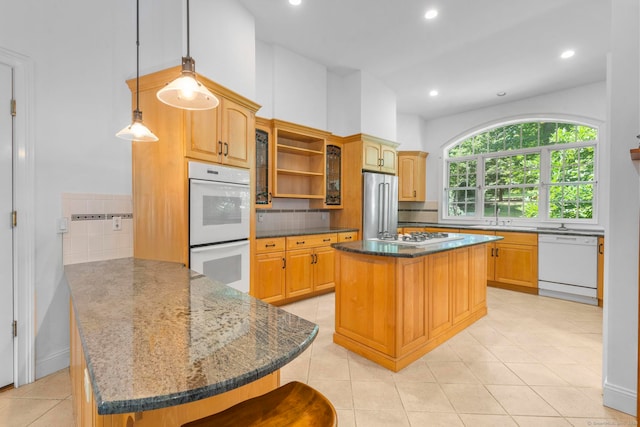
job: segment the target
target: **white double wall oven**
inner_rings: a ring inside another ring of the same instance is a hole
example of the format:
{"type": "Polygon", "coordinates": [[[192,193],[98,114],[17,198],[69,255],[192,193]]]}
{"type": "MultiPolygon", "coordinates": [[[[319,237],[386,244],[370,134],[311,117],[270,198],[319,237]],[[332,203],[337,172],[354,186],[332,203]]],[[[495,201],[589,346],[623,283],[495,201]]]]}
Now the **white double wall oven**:
{"type": "Polygon", "coordinates": [[[209,277],[214,280],[244,292],[249,292],[250,246],[249,240],[250,230],[250,174],[249,170],[196,162],[189,162],[189,214],[190,268],[209,277]]]}

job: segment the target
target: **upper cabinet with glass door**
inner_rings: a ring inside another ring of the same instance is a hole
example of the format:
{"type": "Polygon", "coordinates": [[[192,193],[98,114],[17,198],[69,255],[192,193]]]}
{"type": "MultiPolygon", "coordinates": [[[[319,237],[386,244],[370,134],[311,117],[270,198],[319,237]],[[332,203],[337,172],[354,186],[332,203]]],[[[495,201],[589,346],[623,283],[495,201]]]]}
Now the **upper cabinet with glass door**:
{"type": "Polygon", "coordinates": [[[255,136],[256,141],[255,148],[255,204],[258,209],[265,209],[271,207],[273,194],[272,195],[273,175],[272,171],[273,163],[273,145],[271,120],[256,117],[255,136]]]}
{"type": "Polygon", "coordinates": [[[343,205],[342,194],[343,179],[342,175],[343,165],[343,145],[339,137],[331,136],[326,142],[325,150],[326,154],[325,185],[325,196],[324,200],[313,199],[309,207],[315,208],[332,209],[342,209],[343,205]]]}

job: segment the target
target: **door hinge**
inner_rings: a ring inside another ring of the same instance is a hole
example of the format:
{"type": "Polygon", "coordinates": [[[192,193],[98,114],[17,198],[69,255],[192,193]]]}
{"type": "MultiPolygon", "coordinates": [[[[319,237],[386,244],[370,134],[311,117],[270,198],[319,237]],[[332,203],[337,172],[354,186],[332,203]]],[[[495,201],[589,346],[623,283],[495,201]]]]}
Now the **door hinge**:
{"type": "Polygon", "coordinates": [[[16,115],[16,110],[17,112],[16,105],[16,101],[15,99],[11,99],[10,103],[11,115],[15,117],[16,115]]]}
{"type": "Polygon", "coordinates": [[[13,336],[13,337],[17,337],[17,322],[15,319],[12,324],[13,336]]]}
{"type": "Polygon", "coordinates": [[[15,228],[17,225],[17,211],[12,211],[11,215],[12,219],[11,217],[12,228],[13,226],[15,228]]]}

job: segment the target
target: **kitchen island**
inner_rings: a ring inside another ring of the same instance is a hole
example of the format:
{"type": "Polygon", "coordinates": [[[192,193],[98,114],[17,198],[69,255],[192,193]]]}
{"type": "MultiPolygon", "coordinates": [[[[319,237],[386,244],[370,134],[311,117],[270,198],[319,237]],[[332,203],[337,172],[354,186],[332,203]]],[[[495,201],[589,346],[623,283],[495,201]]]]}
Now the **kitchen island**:
{"type": "Polygon", "coordinates": [[[421,246],[370,240],[333,244],[336,251],[336,320],[334,342],[393,371],[397,372],[486,315],[487,252],[485,244],[502,239],[498,236],[460,234],[458,240],[429,244],[421,246]]]}
{"type": "Polygon", "coordinates": [[[76,422],[78,426],[142,427],[147,426],[177,426],[223,410],[239,402],[265,393],[279,386],[279,369],[303,352],[316,337],[319,326],[223,285],[219,284],[176,263],[128,258],[64,266],[70,292],[71,362],[70,370],[76,422]]]}

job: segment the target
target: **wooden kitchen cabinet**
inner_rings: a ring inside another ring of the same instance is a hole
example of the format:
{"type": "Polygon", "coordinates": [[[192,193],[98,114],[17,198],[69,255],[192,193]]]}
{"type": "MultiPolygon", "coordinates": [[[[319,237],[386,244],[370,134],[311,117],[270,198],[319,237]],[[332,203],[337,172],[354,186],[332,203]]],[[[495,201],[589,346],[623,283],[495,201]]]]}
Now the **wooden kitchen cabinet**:
{"type": "Polygon", "coordinates": [[[325,199],[325,144],[331,133],[279,120],[272,120],[275,142],[273,192],[273,197],[318,199],[325,199]]]}
{"type": "MultiPolygon", "coordinates": [[[[132,197],[135,214],[133,219],[134,257],[138,258],[177,262],[189,266],[188,208],[188,160],[194,159],[248,168],[253,168],[253,150],[255,135],[254,117],[259,105],[199,75],[198,80],[207,86],[220,100],[220,105],[213,110],[201,111],[188,111],[169,106],[159,101],[156,96],[157,91],[174,78],[180,74],[181,67],[177,66],[140,77],[139,97],[140,108],[144,113],[145,123],[160,139],[154,143],[134,141],[132,145],[132,197]],[[222,142],[222,155],[219,149],[222,142]]],[[[136,78],[126,81],[134,96],[132,102],[135,108],[136,78]]]]}
{"type": "Polygon", "coordinates": [[[257,208],[264,209],[271,208],[272,204],[273,170],[273,159],[274,145],[271,121],[260,117],[256,117],[255,122],[256,141],[255,166],[255,204],[257,208]]]}
{"type": "Polygon", "coordinates": [[[285,250],[285,238],[266,238],[256,240],[256,248],[252,274],[254,279],[253,280],[252,295],[268,303],[280,301],[285,298],[285,269],[286,265],[285,250]]]}
{"type": "Polygon", "coordinates": [[[312,199],[310,202],[310,208],[331,209],[342,209],[343,205],[342,189],[343,183],[342,173],[343,169],[343,145],[341,141],[342,138],[331,135],[326,139],[325,146],[325,195],[324,199],[312,199]]]}
{"type": "Polygon", "coordinates": [[[494,286],[531,293],[537,293],[538,283],[538,256],[537,233],[497,232],[485,230],[470,230],[466,229],[460,231],[469,234],[477,234],[502,236],[504,239],[491,244],[487,244],[487,279],[489,284],[494,286]]]}
{"type": "MultiPolygon", "coordinates": [[[[282,304],[333,290],[335,286],[334,269],[335,251],[330,245],[338,241],[338,233],[257,239],[253,266],[252,281],[252,295],[272,304],[282,304]]],[[[344,231],[343,237],[354,236],[344,231]]]]}
{"type": "Polygon", "coordinates": [[[597,281],[597,292],[598,304],[601,308],[603,306],[603,302],[604,284],[604,237],[600,236],[602,237],[598,237],[598,248],[597,265],[598,272],[597,281]]]}
{"type": "MultiPolygon", "coordinates": [[[[186,131],[185,146],[186,156],[191,158],[245,168],[250,168],[253,157],[253,143],[255,136],[255,112],[234,101],[218,96],[220,100],[219,106],[213,110],[191,111],[186,111],[186,131]]],[[[210,88],[214,93],[214,89],[210,88]]]]}
{"type": "Polygon", "coordinates": [[[378,172],[383,172],[393,174],[397,174],[397,163],[396,148],[398,144],[391,141],[386,140],[368,135],[360,134],[355,136],[361,140],[362,148],[362,169],[378,172]]]}
{"type": "Polygon", "coordinates": [[[424,202],[426,199],[426,159],[429,153],[418,151],[400,151],[397,153],[398,161],[398,187],[399,185],[398,198],[399,201],[419,201],[424,202]]]}
{"type": "Polygon", "coordinates": [[[337,240],[339,243],[344,242],[354,241],[358,240],[358,232],[356,231],[353,231],[349,232],[341,232],[337,233],[337,240]]]}

